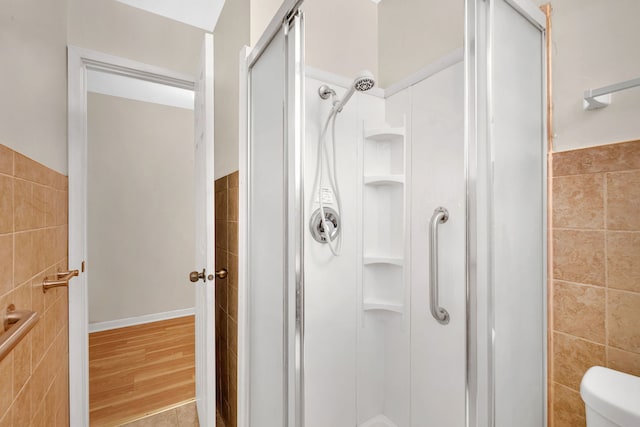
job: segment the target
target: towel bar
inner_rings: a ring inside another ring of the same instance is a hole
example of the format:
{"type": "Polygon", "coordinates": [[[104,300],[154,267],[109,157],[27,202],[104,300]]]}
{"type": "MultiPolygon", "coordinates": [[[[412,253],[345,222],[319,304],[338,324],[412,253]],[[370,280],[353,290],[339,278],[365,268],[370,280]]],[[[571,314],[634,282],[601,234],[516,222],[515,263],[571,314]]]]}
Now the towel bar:
{"type": "Polygon", "coordinates": [[[66,272],[58,272],[55,278],[45,278],[43,281],[43,293],[46,293],[47,289],[63,286],[68,286],[68,283],[71,278],[79,275],[79,270],[71,270],[66,272]]]}
{"type": "Polygon", "coordinates": [[[16,310],[14,304],[8,306],[4,317],[2,333],[0,335],[0,360],[2,360],[21,340],[33,327],[39,319],[39,313],[27,310],[16,310]]]}

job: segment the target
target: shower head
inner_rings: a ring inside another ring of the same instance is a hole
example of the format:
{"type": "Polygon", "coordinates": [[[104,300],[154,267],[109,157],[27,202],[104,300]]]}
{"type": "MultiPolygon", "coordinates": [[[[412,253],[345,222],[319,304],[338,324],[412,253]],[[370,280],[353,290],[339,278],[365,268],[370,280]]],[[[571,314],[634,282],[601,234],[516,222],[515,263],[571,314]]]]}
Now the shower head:
{"type": "Polygon", "coordinates": [[[347,92],[342,99],[335,102],[334,105],[334,111],[341,112],[344,107],[350,99],[355,91],[365,92],[373,88],[375,84],[375,80],[373,74],[367,70],[362,70],[359,74],[354,80],[352,84],[349,88],[347,92]]]}
{"type": "Polygon", "coordinates": [[[353,83],[353,87],[358,91],[365,91],[369,90],[374,87],[375,83],[374,77],[372,73],[366,70],[360,73],[361,75],[356,78],[353,83]]]}

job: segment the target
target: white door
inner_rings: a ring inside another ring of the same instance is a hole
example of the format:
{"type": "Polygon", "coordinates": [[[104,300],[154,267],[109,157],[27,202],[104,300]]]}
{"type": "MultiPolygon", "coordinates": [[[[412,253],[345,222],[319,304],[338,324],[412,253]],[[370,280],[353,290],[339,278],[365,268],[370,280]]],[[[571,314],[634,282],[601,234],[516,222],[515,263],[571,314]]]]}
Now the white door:
{"type": "Polygon", "coordinates": [[[213,35],[206,34],[203,42],[200,65],[195,84],[195,105],[194,109],[195,125],[195,168],[194,172],[195,182],[195,241],[196,247],[194,269],[199,272],[204,272],[203,277],[195,283],[196,289],[196,313],[195,320],[196,338],[196,398],[200,426],[215,426],[216,419],[215,406],[215,281],[214,198],[214,160],[213,79],[213,35]]]}

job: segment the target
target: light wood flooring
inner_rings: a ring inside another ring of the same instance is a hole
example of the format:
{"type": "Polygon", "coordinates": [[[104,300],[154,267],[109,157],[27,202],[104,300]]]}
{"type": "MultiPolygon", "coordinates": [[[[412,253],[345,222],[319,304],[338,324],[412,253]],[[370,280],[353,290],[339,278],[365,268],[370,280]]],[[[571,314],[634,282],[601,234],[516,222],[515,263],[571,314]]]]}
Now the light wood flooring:
{"type": "MultiPolygon", "coordinates": [[[[196,405],[195,401],[192,401],[183,405],[163,411],[159,413],[145,417],[124,425],[121,427],[199,427],[196,405]]],[[[225,427],[223,425],[216,424],[216,427],[225,427]]]]}
{"type": "Polygon", "coordinates": [[[195,363],[194,316],[179,318],[89,334],[89,365],[90,423],[92,427],[117,426],[182,402],[195,399],[195,363]]]}

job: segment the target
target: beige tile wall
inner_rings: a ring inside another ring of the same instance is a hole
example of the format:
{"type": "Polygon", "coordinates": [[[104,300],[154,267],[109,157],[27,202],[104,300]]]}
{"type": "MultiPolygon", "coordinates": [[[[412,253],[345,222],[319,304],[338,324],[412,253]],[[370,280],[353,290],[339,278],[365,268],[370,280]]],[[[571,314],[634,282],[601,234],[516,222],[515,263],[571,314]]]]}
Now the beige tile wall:
{"type": "Polygon", "coordinates": [[[584,405],[579,394],[580,381],[586,370],[593,365],[605,366],[640,376],[640,141],[629,142],[552,154],[552,248],[553,258],[550,307],[550,352],[551,404],[550,425],[554,427],[585,426],[584,405]]]}
{"type": "Polygon", "coordinates": [[[0,309],[4,313],[8,305],[13,303],[17,309],[26,308],[40,312],[40,319],[36,325],[11,353],[0,361],[0,427],[47,426],[68,426],[68,302],[66,288],[57,288],[43,294],[41,286],[44,276],[53,274],[58,270],[67,270],[67,178],[0,144],[0,309]]]}
{"type": "Polygon", "coordinates": [[[216,354],[217,376],[217,407],[227,427],[236,427],[237,401],[237,349],[238,271],[238,171],[219,179],[215,183],[216,253],[216,269],[226,268],[230,275],[224,280],[216,279],[216,354]]]}

